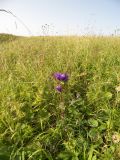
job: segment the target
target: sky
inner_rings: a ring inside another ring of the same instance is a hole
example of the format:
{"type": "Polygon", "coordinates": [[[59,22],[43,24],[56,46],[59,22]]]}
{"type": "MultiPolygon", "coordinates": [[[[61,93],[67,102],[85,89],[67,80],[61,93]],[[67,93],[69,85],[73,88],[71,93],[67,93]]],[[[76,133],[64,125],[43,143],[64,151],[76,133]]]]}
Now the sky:
{"type": "Polygon", "coordinates": [[[17,18],[9,14],[4,12],[0,12],[0,33],[7,33],[12,34],[29,36],[34,35],[32,36],[41,35],[87,35],[92,34],[103,35],[120,34],[120,0],[0,0],[0,9],[4,9],[12,12],[17,18]]]}

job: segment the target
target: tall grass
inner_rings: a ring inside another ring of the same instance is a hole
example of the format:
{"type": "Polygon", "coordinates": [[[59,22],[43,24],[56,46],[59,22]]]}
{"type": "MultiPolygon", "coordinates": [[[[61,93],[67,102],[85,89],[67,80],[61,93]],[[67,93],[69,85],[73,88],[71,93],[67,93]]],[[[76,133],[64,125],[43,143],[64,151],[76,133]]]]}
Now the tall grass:
{"type": "Polygon", "coordinates": [[[0,160],[56,160],[54,159],[62,160],[120,160],[120,155],[120,95],[119,88],[115,89],[120,85],[120,37],[36,37],[29,37],[31,38],[20,37],[0,44],[0,116],[0,160]],[[56,83],[52,74],[56,72],[68,73],[69,77],[69,80],[66,87],[61,94],[55,90],[56,83]]]}

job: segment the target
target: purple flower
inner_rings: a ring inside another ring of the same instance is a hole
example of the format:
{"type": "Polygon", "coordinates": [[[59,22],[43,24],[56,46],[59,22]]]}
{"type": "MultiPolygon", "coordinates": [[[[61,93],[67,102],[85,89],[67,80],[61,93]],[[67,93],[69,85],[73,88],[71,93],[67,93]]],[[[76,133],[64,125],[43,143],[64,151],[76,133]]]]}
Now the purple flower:
{"type": "Polygon", "coordinates": [[[55,73],[54,76],[57,80],[61,80],[61,73],[55,73]]]}
{"type": "Polygon", "coordinates": [[[58,92],[62,92],[62,86],[60,85],[59,84],[56,88],[56,89],[58,92]]]}
{"type": "Polygon", "coordinates": [[[61,77],[61,80],[65,82],[68,81],[68,75],[66,74],[61,74],[60,79],[61,77]]]}
{"type": "Polygon", "coordinates": [[[55,73],[54,76],[57,80],[64,81],[64,82],[68,81],[68,75],[63,73],[55,73]]]}

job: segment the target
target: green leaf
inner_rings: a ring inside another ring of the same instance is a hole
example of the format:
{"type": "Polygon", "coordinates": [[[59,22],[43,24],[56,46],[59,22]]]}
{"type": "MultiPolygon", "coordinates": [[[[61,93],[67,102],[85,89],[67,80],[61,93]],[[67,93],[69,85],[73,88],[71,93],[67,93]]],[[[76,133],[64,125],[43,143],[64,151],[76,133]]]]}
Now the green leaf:
{"type": "Polygon", "coordinates": [[[94,149],[94,147],[92,145],[88,154],[88,160],[92,160],[94,149]]]}
{"type": "Polygon", "coordinates": [[[112,93],[110,92],[106,92],[105,94],[105,98],[109,100],[112,98],[112,93]]]}
{"type": "Polygon", "coordinates": [[[92,158],[92,160],[97,160],[97,158],[95,154],[92,158]]]}
{"type": "Polygon", "coordinates": [[[88,120],[88,124],[92,127],[98,127],[98,121],[94,119],[93,120],[92,118],[88,120]]]}

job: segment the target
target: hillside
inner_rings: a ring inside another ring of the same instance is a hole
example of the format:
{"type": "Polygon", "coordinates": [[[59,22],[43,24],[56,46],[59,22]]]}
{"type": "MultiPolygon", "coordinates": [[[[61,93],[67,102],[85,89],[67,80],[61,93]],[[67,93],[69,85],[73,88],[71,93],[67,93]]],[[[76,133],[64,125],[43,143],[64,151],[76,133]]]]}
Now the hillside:
{"type": "Polygon", "coordinates": [[[120,77],[120,37],[42,37],[18,38],[13,36],[5,35],[0,35],[0,62],[0,136],[0,160],[73,160],[120,160],[120,77]],[[62,77],[64,74],[68,77],[63,79],[55,74],[62,73],[62,77]]]}
{"type": "Polygon", "coordinates": [[[17,39],[18,37],[19,36],[15,36],[10,34],[0,34],[0,43],[5,42],[11,41],[17,39]]]}

